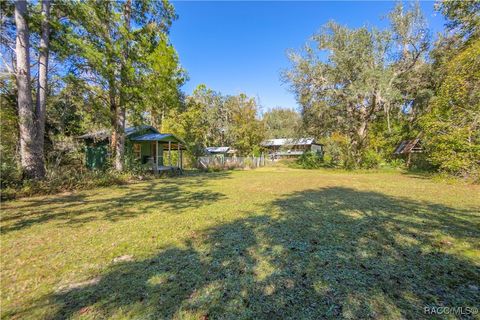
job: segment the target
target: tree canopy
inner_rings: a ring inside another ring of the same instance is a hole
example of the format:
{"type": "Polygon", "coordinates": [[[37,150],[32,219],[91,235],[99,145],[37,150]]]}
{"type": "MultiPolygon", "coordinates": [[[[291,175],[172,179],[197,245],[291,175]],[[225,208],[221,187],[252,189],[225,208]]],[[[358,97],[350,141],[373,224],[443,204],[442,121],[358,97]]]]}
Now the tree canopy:
{"type": "Polygon", "coordinates": [[[170,28],[178,17],[172,4],[164,0],[129,0],[117,2],[87,0],[81,1],[0,1],[2,33],[0,37],[2,66],[0,91],[2,108],[1,175],[18,184],[31,179],[42,179],[58,165],[78,163],[78,147],[75,137],[88,131],[107,128],[112,134],[110,149],[112,169],[125,171],[125,126],[149,124],[164,132],[171,132],[183,138],[192,157],[203,155],[206,146],[231,146],[242,156],[262,153],[260,143],[264,138],[312,137],[325,144],[324,161],[332,166],[369,167],[403,162],[393,151],[401,141],[416,139],[421,141],[425,152],[409,165],[475,179],[480,179],[479,77],[480,1],[438,1],[436,8],[447,20],[444,33],[432,36],[418,3],[399,3],[385,16],[389,24],[383,29],[366,26],[351,29],[332,20],[311,37],[303,49],[289,52],[291,66],[280,75],[297,99],[298,109],[276,108],[262,113],[257,100],[242,93],[233,95],[200,85],[189,95],[181,90],[189,77],[169,37],[170,28]],[[65,157],[57,161],[58,148],[65,157]]]}

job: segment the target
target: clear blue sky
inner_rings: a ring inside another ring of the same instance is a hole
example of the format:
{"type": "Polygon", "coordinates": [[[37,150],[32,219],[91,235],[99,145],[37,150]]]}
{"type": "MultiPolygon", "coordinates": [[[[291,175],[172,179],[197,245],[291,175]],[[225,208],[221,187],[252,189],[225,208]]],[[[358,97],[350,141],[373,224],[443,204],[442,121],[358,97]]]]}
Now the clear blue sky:
{"type": "MultiPolygon", "coordinates": [[[[301,48],[313,33],[329,20],[333,20],[351,27],[366,25],[384,28],[388,22],[383,18],[396,3],[387,1],[327,2],[283,2],[279,1],[249,2],[235,2],[173,1],[179,17],[174,23],[171,30],[171,40],[178,52],[181,64],[188,72],[190,79],[183,89],[189,95],[197,85],[204,83],[210,88],[225,94],[236,94],[243,92],[258,99],[264,111],[273,107],[296,108],[297,104],[292,93],[288,91],[288,86],[281,83],[280,72],[289,66],[286,50],[301,48]]],[[[442,16],[433,10],[434,2],[425,1],[420,3],[433,35],[442,30],[444,21],[442,16]]]]}

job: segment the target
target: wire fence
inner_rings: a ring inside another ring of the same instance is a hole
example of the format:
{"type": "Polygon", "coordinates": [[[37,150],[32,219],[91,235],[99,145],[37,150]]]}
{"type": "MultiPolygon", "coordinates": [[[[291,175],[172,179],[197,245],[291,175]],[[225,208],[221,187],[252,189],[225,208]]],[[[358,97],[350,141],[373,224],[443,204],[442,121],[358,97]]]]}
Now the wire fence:
{"type": "Polygon", "coordinates": [[[260,167],[265,166],[267,161],[264,156],[258,157],[230,157],[208,156],[199,157],[197,161],[197,168],[206,170],[207,169],[226,169],[243,168],[241,169],[249,168],[251,169],[260,167]]]}

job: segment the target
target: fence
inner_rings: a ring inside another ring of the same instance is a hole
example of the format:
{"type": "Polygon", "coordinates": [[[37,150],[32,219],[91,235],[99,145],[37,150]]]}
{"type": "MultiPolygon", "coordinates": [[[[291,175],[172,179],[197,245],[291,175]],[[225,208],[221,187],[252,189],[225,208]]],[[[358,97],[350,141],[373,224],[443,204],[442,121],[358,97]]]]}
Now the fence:
{"type": "Polygon", "coordinates": [[[208,156],[203,157],[199,157],[197,161],[197,168],[202,169],[223,169],[246,168],[254,168],[261,167],[266,165],[266,160],[264,156],[258,157],[230,157],[208,156]]]}

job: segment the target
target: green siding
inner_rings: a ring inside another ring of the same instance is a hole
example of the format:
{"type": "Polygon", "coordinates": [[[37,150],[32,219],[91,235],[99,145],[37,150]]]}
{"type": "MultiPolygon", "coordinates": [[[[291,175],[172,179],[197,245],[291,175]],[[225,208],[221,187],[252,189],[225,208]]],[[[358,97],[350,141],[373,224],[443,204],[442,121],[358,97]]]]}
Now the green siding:
{"type": "Polygon", "coordinates": [[[151,155],[151,143],[149,142],[140,142],[141,146],[141,154],[142,161],[143,163],[144,159],[145,156],[150,157],[151,155]]]}
{"type": "Polygon", "coordinates": [[[102,143],[92,144],[87,145],[85,150],[86,156],[86,164],[88,168],[93,169],[103,169],[106,163],[108,150],[108,146],[106,142],[102,143]]]}
{"type": "MultiPolygon", "coordinates": [[[[91,169],[103,169],[107,161],[108,153],[108,142],[104,141],[95,143],[91,140],[86,141],[85,154],[86,152],[86,166],[91,169]]],[[[125,149],[126,159],[133,159],[133,144],[138,142],[141,146],[141,162],[144,163],[152,156],[152,141],[135,142],[130,140],[131,138],[149,133],[154,133],[154,131],[150,129],[146,129],[132,134],[126,139],[125,149]]],[[[166,150],[168,150],[168,145],[160,143],[158,145],[158,156],[159,154],[158,164],[163,165],[168,162],[168,158],[166,150]]],[[[164,140],[166,141],[170,140],[174,142],[176,141],[172,136],[164,140]]],[[[174,159],[176,153],[172,151],[172,163],[175,163],[174,159]]]]}

